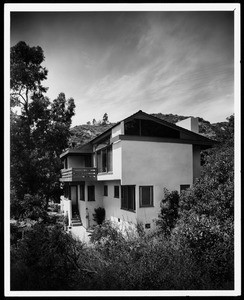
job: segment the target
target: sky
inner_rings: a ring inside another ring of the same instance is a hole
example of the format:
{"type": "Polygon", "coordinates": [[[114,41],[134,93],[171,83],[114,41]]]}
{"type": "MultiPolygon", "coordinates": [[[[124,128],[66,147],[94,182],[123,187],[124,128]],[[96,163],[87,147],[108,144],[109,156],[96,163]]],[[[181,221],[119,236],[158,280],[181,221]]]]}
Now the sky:
{"type": "Polygon", "coordinates": [[[80,125],[95,119],[100,121],[106,112],[110,122],[117,122],[140,110],[149,113],[177,114],[187,116],[201,117],[212,123],[224,121],[234,112],[234,13],[230,11],[177,11],[173,12],[165,11],[150,11],[70,12],[11,12],[10,43],[12,47],[20,41],[24,41],[30,46],[39,46],[43,49],[45,57],[43,64],[48,70],[48,78],[42,83],[49,88],[46,94],[52,101],[62,92],[69,98],[73,98],[76,105],[76,113],[73,119],[72,126],[80,125]]]}

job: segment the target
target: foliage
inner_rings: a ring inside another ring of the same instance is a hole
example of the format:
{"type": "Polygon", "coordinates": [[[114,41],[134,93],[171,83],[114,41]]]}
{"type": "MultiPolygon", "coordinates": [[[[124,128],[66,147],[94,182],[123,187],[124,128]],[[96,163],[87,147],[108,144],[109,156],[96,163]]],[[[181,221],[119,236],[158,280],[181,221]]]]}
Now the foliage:
{"type": "Polygon", "coordinates": [[[213,287],[220,289],[233,285],[234,275],[234,169],[233,126],[233,118],[230,118],[225,137],[220,145],[208,152],[205,158],[206,161],[203,169],[201,178],[194,184],[192,188],[181,194],[180,201],[179,219],[173,232],[174,241],[180,245],[182,249],[185,247],[190,248],[193,255],[197,260],[200,268],[207,274],[209,274],[213,287]]]}
{"type": "Polygon", "coordinates": [[[44,60],[43,50],[39,46],[35,47],[30,47],[24,42],[20,42],[11,48],[11,103],[13,107],[21,105],[21,115],[11,110],[10,142],[11,144],[11,166],[10,170],[11,180],[11,189],[14,193],[15,208],[17,207],[16,198],[21,202],[25,194],[33,195],[37,194],[42,195],[46,200],[46,209],[50,198],[58,201],[61,193],[59,185],[59,174],[62,164],[59,156],[64,149],[68,146],[68,141],[70,134],[71,119],[74,114],[75,103],[72,98],[66,100],[64,93],[60,93],[56,99],[52,102],[42,94],[48,89],[42,86],[42,82],[47,76],[47,70],[41,65],[44,60]]]}
{"type": "Polygon", "coordinates": [[[48,227],[43,224],[36,224],[32,230],[26,233],[24,238],[18,244],[16,248],[12,248],[11,255],[11,290],[58,290],[69,289],[71,285],[70,279],[75,273],[79,279],[79,273],[78,262],[79,258],[82,254],[82,244],[74,240],[57,226],[48,227]]]}
{"type": "Polygon", "coordinates": [[[105,219],[105,209],[101,207],[96,208],[94,209],[95,213],[93,216],[94,216],[94,221],[96,221],[98,225],[101,225],[105,219]]]}
{"type": "Polygon", "coordinates": [[[120,230],[117,229],[119,228],[114,227],[111,221],[109,220],[105,220],[100,226],[96,226],[91,234],[90,238],[91,242],[96,244],[97,243],[99,244],[103,243],[103,244],[107,242],[107,241],[110,243],[115,243],[120,240],[124,240],[123,236],[120,230]]]}
{"type": "Polygon", "coordinates": [[[41,82],[47,78],[47,69],[41,65],[44,60],[44,54],[42,48],[38,46],[36,47],[29,47],[25,42],[21,41],[11,48],[10,59],[10,75],[11,99],[11,103],[13,106],[22,104],[27,113],[28,107],[28,101],[29,97],[28,93],[33,92],[37,94],[41,94],[48,89],[42,86],[41,82]]]}
{"type": "Polygon", "coordinates": [[[102,125],[105,125],[109,123],[108,119],[108,115],[106,112],[103,116],[102,125]]]}
{"type": "Polygon", "coordinates": [[[70,129],[71,135],[69,139],[69,144],[75,143],[77,148],[83,145],[91,140],[101,134],[105,131],[112,127],[114,124],[101,125],[100,123],[100,126],[98,121],[96,125],[82,125],[76,126],[70,129]]]}
{"type": "Polygon", "coordinates": [[[161,231],[166,235],[170,235],[172,229],[173,229],[178,218],[179,197],[179,195],[178,191],[174,191],[170,192],[166,189],[164,190],[165,196],[165,197],[161,202],[161,211],[159,215],[159,217],[156,221],[156,225],[158,226],[160,231],[161,231]]]}

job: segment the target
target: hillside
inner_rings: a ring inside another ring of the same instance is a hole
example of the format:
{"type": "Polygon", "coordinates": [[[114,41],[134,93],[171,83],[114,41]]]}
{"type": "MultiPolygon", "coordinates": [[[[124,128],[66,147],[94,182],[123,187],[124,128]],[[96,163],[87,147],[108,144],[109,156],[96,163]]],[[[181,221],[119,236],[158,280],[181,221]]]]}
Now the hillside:
{"type": "MultiPolygon", "coordinates": [[[[71,129],[70,146],[78,148],[80,146],[88,142],[94,138],[107,130],[116,124],[114,123],[103,125],[79,125],[72,128],[71,129]]],[[[199,121],[199,133],[209,138],[218,140],[219,134],[224,131],[226,126],[228,122],[211,123],[207,121],[200,117],[198,117],[199,121]]],[[[171,114],[153,113],[152,115],[159,118],[171,123],[176,123],[191,116],[183,116],[175,114],[171,114]]]]}

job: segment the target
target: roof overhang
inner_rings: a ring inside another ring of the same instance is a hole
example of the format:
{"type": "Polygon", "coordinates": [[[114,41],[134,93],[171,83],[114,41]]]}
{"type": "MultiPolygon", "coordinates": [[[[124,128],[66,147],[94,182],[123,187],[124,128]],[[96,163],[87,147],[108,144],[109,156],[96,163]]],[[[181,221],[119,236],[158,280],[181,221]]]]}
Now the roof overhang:
{"type": "Polygon", "coordinates": [[[65,158],[67,156],[85,155],[86,155],[94,153],[93,152],[92,145],[88,144],[85,145],[80,148],[70,148],[65,150],[65,152],[63,152],[60,156],[60,158],[65,158]]]}

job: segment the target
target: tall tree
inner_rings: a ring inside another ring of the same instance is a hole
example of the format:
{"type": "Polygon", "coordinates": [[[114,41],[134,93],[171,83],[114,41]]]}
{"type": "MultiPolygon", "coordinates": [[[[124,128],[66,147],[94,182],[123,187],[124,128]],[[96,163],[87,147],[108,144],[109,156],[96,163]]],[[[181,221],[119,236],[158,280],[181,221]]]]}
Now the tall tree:
{"type": "Polygon", "coordinates": [[[39,194],[45,200],[46,206],[50,197],[55,198],[59,197],[60,193],[59,182],[59,175],[62,165],[59,156],[62,151],[68,146],[69,131],[72,117],[74,113],[75,106],[73,98],[66,99],[64,93],[60,93],[56,99],[52,102],[43,94],[48,90],[41,84],[47,75],[47,70],[40,65],[44,60],[43,50],[39,46],[35,47],[30,47],[24,41],[11,48],[11,107],[21,106],[21,113],[11,112],[11,126],[10,130],[11,144],[11,187],[14,191],[14,200],[21,201],[24,199],[30,199],[30,197],[25,197],[26,194],[35,195],[39,194]]]}
{"type": "Polygon", "coordinates": [[[30,97],[33,93],[37,94],[41,94],[47,91],[47,88],[42,85],[42,81],[46,79],[48,72],[46,68],[41,65],[45,59],[43,51],[40,46],[34,47],[29,47],[25,42],[21,41],[11,48],[10,59],[10,76],[11,98],[11,102],[12,106],[20,105],[22,104],[25,113],[28,114],[30,97]]]}

